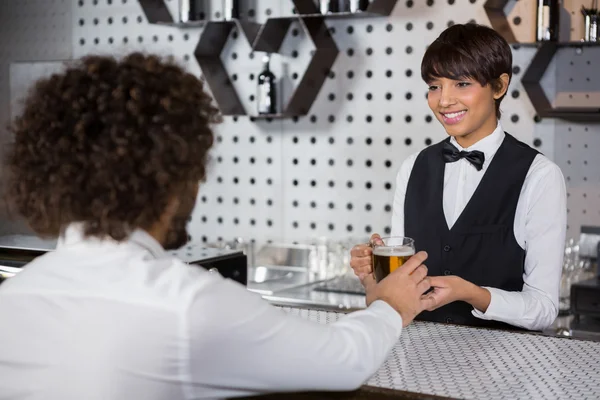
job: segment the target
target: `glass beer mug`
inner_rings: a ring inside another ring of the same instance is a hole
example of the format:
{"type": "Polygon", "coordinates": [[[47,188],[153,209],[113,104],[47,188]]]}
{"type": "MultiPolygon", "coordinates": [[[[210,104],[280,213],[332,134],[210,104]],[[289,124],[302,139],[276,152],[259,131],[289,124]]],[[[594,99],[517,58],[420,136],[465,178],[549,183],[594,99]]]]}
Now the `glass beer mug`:
{"type": "Polygon", "coordinates": [[[379,282],[392,272],[399,268],[409,259],[415,254],[415,247],[413,239],[406,237],[385,237],[380,239],[382,241],[376,244],[373,240],[370,244],[373,250],[372,263],[372,268],[376,281],[379,282]]]}

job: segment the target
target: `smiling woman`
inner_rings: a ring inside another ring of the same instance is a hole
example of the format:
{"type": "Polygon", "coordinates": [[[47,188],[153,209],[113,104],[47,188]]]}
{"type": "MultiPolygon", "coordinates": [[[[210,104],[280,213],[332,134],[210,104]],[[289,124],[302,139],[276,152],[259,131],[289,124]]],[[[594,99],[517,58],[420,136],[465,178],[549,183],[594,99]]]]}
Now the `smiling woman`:
{"type": "MultiPolygon", "coordinates": [[[[392,236],[404,236],[414,239],[416,251],[424,250],[430,255],[427,261],[432,289],[428,296],[436,304],[416,318],[423,320],[500,328],[509,326],[537,330],[549,326],[557,316],[558,292],[562,262],[562,249],[566,228],[566,189],[560,169],[544,156],[504,131],[500,122],[500,105],[506,93],[512,74],[512,54],[508,44],[494,29],[474,24],[452,26],[444,31],[428,48],[422,61],[421,77],[429,86],[427,100],[429,106],[450,137],[415,154],[405,160],[398,173],[392,220],[392,236]]],[[[357,275],[364,277],[371,273],[369,249],[358,245],[353,251],[352,265],[357,275]]]]}
{"type": "MultiPolygon", "coordinates": [[[[495,92],[502,92],[503,84],[500,78],[503,74],[507,74],[508,84],[512,76],[512,53],[506,40],[492,29],[484,26],[472,24],[454,25],[442,33],[428,48],[422,60],[421,71],[422,79],[429,84],[435,80],[441,78],[457,81],[469,80],[476,81],[485,88],[489,83],[495,92]]],[[[496,117],[501,118],[500,104],[504,97],[506,89],[495,101],[496,117]]]]}
{"type": "Polygon", "coordinates": [[[496,127],[497,121],[501,116],[500,105],[507,91],[512,75],[512,54],[507,42],[491,28],[472,24],[456,25],[443,32],[438,39],[429,46],[422,61],[421,74],[424,81],[429,85],[428,104],[449,135],[454,137],[464,147],[468,147],[484,137],[496,127]]]}

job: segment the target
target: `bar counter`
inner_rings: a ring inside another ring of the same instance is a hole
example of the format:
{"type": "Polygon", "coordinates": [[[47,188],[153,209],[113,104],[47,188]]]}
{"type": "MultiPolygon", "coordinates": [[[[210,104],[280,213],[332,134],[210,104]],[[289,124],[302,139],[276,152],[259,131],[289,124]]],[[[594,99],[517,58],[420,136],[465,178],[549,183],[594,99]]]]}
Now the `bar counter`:
{"type": "MultiPolygon", "coordinates": [[[[404,329],[400,339],[383,366],[357,391],[341,393],[333,392],[278,394],[254,397],[258,399],[364,399],[369,398],[398,399],[600,399],[600,342],[553,337],[525,332],[514,332],[417,321],[404,329]]],[[[292,307],[281,307],[282,311],[294,314],[324,324],[338,320],[345,313],[292,307]]]]}
{"type": "MultiPolygon", "coordinates": [[[[574,323],[569,316],[557,319],[554,326],[543,332],[505,331],[417,321],[406,328],[384,364],[358,391],[346,392],[278,393],[254,397],[254,399],[365,399],[370,398],[419,400],[433,399],[600,399],[600,321],[596,319],[574,323]]],[[[346,313],[365,308],[364,295],[316,290],[324,281],[308,279],[306,272],[291,270],[282,275],[286,278],[260,282],[249,280],[246,288],[261,294],[265,299],[286,312],[324,324],[335,322],[346,313]]],[[[195,264],[204,264],[205,258],[217,251],[221,257],[239,256],[240,252],[189,247],[174,255],[195,264]]],[[[46,251],[45,246],[27,247],[46,251]]],[[[249,278],[256,278],[250,269],[249,278]]],[[[16,246],[7,244],[6,249],[16,246]]]]}

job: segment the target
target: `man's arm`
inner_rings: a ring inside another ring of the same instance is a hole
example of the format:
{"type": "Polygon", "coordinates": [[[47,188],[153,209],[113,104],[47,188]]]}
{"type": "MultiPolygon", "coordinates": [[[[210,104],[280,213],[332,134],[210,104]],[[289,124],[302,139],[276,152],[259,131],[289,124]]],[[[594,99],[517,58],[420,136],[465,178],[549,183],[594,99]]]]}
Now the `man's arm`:
{"type": "Polygon", "coordinates": [[[510,292],[494,288],[485,288],[491,293],[491,299],[486,311],[472,310],[475,317],[500,321],[531,330],[540,330],[552,324],[558,313],[558,303],[566,230],[566,189],[563,175],[558,167],[547,160],[542,159],[537,170],[533,172],[531,178],[532,186],[528,193],[526,206],[525,235],[524,241],[526,253],[523,288],[521,292],[510,292]]]}
{"type": "Polygon", "coordinates": [[[202,291],[192,304],[190,311],[190,374],[194,389],[212,397],[226,397],[276,391],[331,390],[353,390],[363,384],[382,364],[401,334],[403,318],[387,303],[378,299],[366,309],[345,316],[339,321],[329,325],[320,324],[287,314],[263,300],[260,296],[229,280],[219,279],[202,291]]]}

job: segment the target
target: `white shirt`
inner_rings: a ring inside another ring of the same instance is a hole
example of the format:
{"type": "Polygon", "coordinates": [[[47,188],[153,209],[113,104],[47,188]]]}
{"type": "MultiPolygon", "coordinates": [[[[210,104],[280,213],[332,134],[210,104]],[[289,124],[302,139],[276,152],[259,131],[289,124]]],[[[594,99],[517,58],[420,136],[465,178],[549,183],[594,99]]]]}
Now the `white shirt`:
{"type": "MultiPolygon", "coordinates": [[[[559,167],[544,156],[538,153],[529,169],[521,191],[517,206],[513,230],[518,243],[526,252],[523,278],[524,284],[521,292],[513,292],[487,287],[491,294],[491,302],[485,314],[474,308],[472,314],[481,319],[500,321],[524,328],[534,330],[542,329],[552,324],[558,314],[559,291],[566,231],[566,191],[564,178],[559,167]]],[[[462,148],[453,137],[449,141],[460,150],[470,151],[479,150],[485,154],[485,162],[480,172],[468,161],[463,158],[456,162],[445,164],[443,199],[443,210],[449,229],[455,223],[475,191],[505,137],[502,127],[499,122],[493,133],[468,148],[462,148]]],[[[404,161],[398,173],[394,198],[392,222],[392,236],[404,236],[404,204],[408,181],[418,153],[412,155],[404,161]]]]}
{"type": "Polygon", "coordinates": [[[348,315],[336,323],[324,325],[291,315],[271,305],[239,284],[195,266],[190,266],[167,254],[156,241],[144,231],[136,231],[127,242],[120,243],[83,238],[76,227],[71,226],[55,251],[41,256],[0,286],[0,399],[21,400],[157,400],[202,399],[242,396],[274,391],[330,390],[352,390],[364,383],[383,363],[402,332],[402,317],[384,301],[376,301],[368,308],[348,315]]]}

